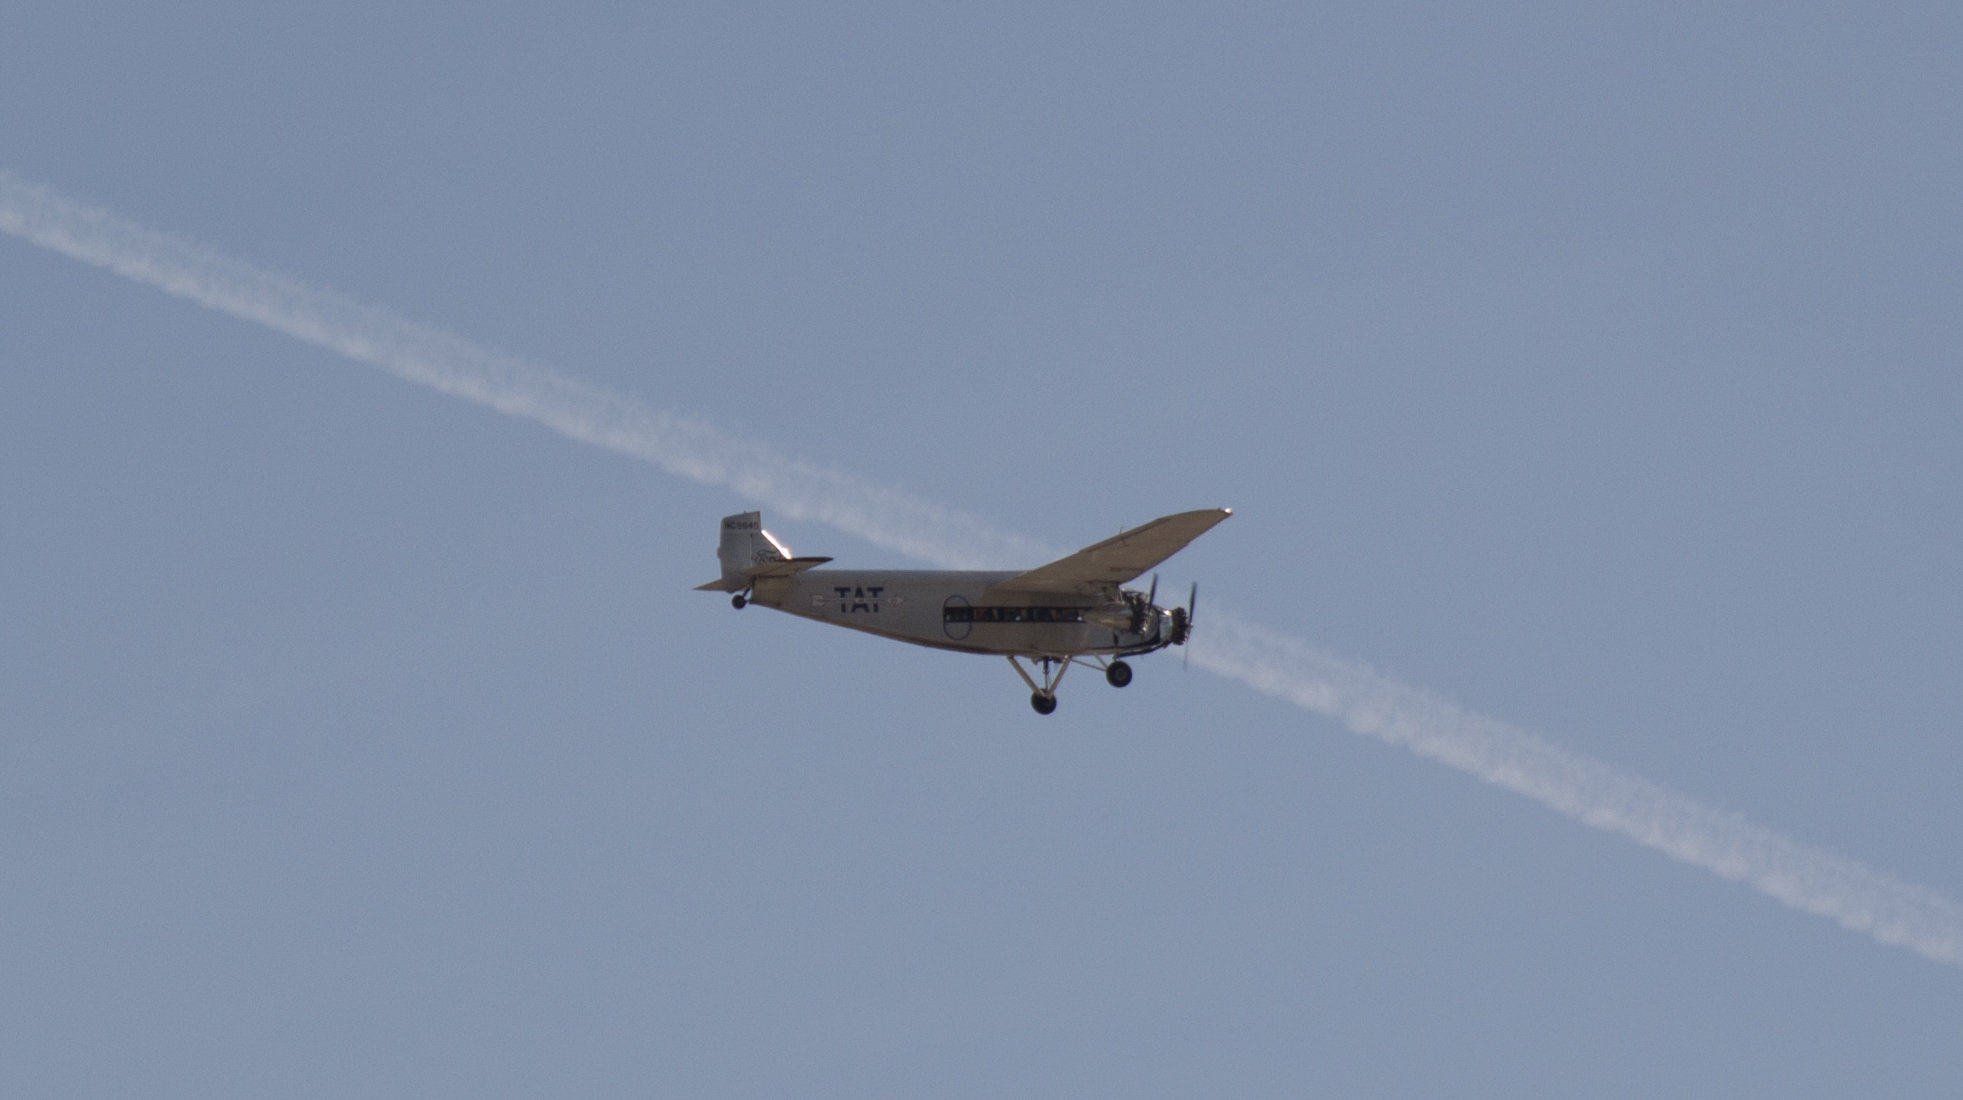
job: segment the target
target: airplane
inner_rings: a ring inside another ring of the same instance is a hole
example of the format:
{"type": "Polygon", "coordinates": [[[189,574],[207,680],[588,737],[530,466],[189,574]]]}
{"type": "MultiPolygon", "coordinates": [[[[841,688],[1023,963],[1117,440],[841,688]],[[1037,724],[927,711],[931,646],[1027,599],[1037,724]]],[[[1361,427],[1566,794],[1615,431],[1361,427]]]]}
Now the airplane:
{"type": "Polygon", "coordinates": [[[755,603],[798,616],[933,648],[1005,656],[1031,691],[1031,706],[1041,716],[1055,712],[1057,687],[1072,663],[1100,668],[1112,687],[1129,685],[1134,673],[1125,659],[1187,642],[1198,595],[1195,582],[1185,607],[1156,606],[1156,574],[1148,591],[1122,588],[1231,515],[1230,509],[1216,507],[1164,516],[1029,571],[820,570],[830,557],[798,557],[762,526],[761,512],[751,511],[723,518],[718,553],[723,575],[695,590],[728,592],[736,610],[755,603]],[[1040,666],[1040,683],[1022,663],[1040,666]]]}

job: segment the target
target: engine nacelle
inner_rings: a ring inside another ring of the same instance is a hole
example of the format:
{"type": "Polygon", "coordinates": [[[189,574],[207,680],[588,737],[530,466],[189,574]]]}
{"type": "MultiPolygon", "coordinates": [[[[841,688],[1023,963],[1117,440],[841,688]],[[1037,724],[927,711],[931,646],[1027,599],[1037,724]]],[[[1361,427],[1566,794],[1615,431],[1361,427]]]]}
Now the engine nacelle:
{"type": "Polygon", "coordinates": [[[1130,608],[1121,606],[1108,606],[1086,610],[1082,614],[1085,622],[1117,632],[1122,633],[1133,631],[1135,616],[1130,608]]]}

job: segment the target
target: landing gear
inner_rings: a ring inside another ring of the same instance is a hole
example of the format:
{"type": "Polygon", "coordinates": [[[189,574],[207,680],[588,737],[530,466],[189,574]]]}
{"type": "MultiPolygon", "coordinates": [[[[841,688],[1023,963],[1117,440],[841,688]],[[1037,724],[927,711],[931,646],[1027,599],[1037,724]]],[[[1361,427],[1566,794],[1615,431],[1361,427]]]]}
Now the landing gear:
{"type": "Polygon", "coordinates": [[[1133,671],[1129,663],[1116,658],[1106,663],[1101,659],[1093,661],[1080,657],[1046,657],[1034,656],[1022,658],[1011,654],[1008,660],[1017,673],[1031,689],[1031,706],[1038,714],[1049,715],[1057,708],[1057,689],[1071,664],[1079,663],[1102,668],[1107,682],[1114,687],[1123,688],[1133,681],[1133,671]],[[1032,676],[1022,663],[1024,659],[1041,665],[1040,676],[1032,676]]]}
{"type": "Polygon", "coordinates": [[[748,602],[744,593],[737,593],[731,597],[731,604],[733,608],[740,610],[744,608],[748,602]]]}
{"type": "Polygon", "coordinates": [[[1071,658],[1042,657],[1030,658],[1041,662],[1042,668],[1040,685],[1024,668],[1020,660],[1012,655],[1007,658],[1018,674],[1032,690],[1031,704],[1038,714],[1047,715],[1057,709],[1056,691],[1064,675],[1072,662],[1071,658]]]}

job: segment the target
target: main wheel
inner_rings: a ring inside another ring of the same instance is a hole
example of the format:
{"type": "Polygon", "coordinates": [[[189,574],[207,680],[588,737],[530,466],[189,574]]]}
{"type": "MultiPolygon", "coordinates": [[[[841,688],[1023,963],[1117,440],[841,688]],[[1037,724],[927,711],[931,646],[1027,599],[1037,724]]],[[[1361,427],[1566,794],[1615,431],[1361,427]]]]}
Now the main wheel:
{"type": "Polygon", "coordinates": [[[1040,691],[1032,694],[1030,701],[1033,709],[1039,714],[1048,715],[1055,711],[1057,704],[1057,700],[1053,694],[1047,694],[1040,691]]]}
{"type": "Polygon", "coordinates": [[[740,610],[745,607],[747,602],[746,598],[743,594],[739,593],[732,596],[731,603],[733,608],[740,610]]]}
{"type": "Polygon", "coordinates": [[[1105,669],[1105,677],[1110,685],[1117,688],[1123,688],[1131,682],[1133,677],[1133,671],[1127,663],[1121,660],[1115,660],[1105,669]]]}

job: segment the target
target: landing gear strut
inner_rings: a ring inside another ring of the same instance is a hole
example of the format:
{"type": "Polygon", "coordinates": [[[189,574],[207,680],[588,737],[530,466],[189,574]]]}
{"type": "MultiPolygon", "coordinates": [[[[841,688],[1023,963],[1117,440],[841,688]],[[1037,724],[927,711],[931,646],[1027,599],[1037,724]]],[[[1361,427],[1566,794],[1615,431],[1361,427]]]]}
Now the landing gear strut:
{"type": "Polygon", "coordinates": [[[1040,661],[1042,666],[1041,685],[1026,671],[1018,657],[1012,655],[1007,658],[1018,674],[1032,690],[1031,705],[1038,714],[1045,715],[1053,713],[1057,706],[1056,691],[1071,662],[1070,658],[1037,657],[1031,659],[1040,661]]]}

